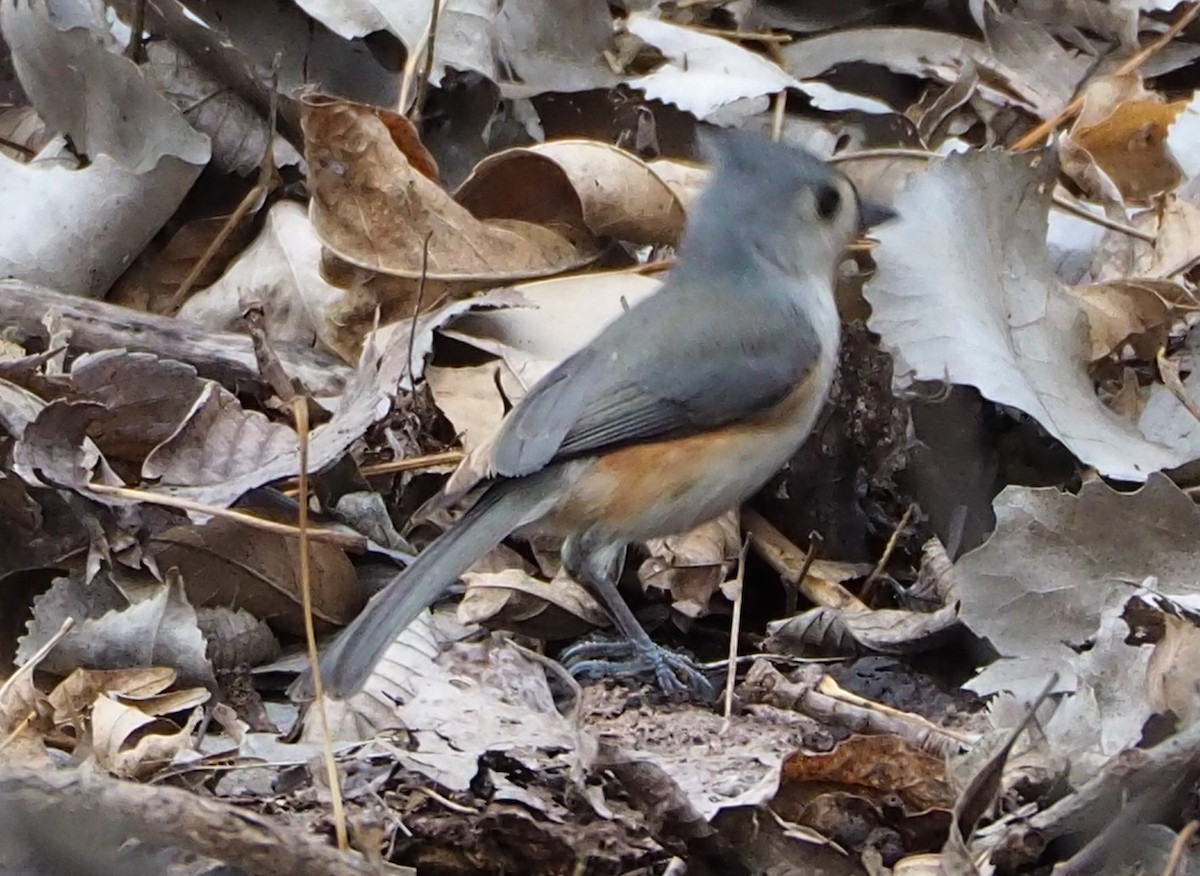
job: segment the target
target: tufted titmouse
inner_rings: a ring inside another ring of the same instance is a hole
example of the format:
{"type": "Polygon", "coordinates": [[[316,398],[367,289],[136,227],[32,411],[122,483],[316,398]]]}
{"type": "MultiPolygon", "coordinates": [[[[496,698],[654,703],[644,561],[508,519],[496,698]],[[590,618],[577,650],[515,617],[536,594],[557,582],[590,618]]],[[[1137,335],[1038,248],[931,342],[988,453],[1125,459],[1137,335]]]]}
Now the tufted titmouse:
{"type": "Polygon", "coordinates": [[[611,323],[592,342],[557,366],[509,413],[486,450],[487,481],[482,495],[452,528],[436,540],[384,589],[338,637],[321,661],[323,677],[336,697],[358,691],[392,640],[482,555],[513,532],[562,536],[564,568],[601,599],[627,641],[625,669],[650,672],[665,693],[711,694],[708,682],[688,660],[652,642],[620,595],[615,582],[627,543],[683,532],[742,503],[794,454],[809,433],[825,401],[834,374],[840,329],[833,293],[836,266],[846,246],[866,224],[887,218],[891,211],[860,203],[852,183],[814,156],[743,132],[725,132],[705,143],[713,168],[711,181],[695,207],[674,268],[660,290],[611,323]]]}

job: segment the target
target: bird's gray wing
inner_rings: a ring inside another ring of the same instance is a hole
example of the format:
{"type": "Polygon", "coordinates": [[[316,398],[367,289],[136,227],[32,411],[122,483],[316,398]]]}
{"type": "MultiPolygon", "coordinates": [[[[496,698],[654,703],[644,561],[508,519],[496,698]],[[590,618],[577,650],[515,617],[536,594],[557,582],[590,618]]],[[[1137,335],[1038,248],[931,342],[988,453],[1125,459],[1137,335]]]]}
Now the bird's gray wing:
{"type": "Polygon", "coordinates": [[[492,448],[492,469],[498,474],[512,476],[536,471],[553,460],[598,452],[610,447],[662,437],[687,435],[728,424],[778,403],[805,378],[819,360],[819,341],[810,324],[804,320],[762,318],[740,331],[695,330],[679,325],[669,344],[648,342],[650,336],[639,339],[641,322],[629,321],[630,313],[592,345],[571,357],[543,379],[507,417],[492,448]],[[621,350],[619,358],[604,350],[621,350]]]}
{"type": "Polygon", "coordinates": [[[612,381],[612,367],[599,356],[593,347],[586,347],[563,361],[532,388],[503,421],[493,439],[489,457],[491,471],[498,475],[508,477],[526,475],[539,470],[553,459],[563,441],[600,385],[612,381]]]}

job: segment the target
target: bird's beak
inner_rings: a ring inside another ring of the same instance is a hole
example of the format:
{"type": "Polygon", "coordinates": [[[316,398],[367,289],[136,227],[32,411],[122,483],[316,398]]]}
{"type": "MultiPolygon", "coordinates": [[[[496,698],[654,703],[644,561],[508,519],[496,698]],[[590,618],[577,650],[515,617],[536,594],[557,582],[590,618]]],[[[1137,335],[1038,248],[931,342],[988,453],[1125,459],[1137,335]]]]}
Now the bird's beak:
{"type": "Polygon", "coordinates": [[[898,217],[898,213],[885,205],[863,199],[859,204],[859,228],[864,230],[898,217]]]}

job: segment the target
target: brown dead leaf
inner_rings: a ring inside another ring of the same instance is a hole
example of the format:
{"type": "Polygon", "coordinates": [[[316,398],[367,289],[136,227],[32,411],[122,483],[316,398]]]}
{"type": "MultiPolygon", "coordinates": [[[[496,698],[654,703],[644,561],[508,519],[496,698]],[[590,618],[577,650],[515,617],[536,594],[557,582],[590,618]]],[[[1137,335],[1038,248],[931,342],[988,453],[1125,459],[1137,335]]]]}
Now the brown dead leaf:
{"type": "Polygon", "coordinates": [[[462,576],[468,590],[458,608],[458,619],[464,623],[473,623],[510,630],[538,638],[554,641],[568,639],[609,624],[608,616],[592,596],[580,585],[561,573],[549,584],[518,568],[486,573],[472,572],[462,576]]]}
{"type": "MultiPolygon", "coordinates": [[[[264,463],[282,456],[296,448],[296,434],[288,427],[271,421],[257,411],[244,409],[236,397],[217,383],[208,381],[185,419],[168,438],[148,454],[142,466],[142,477],[158,482],[160,486],[213,487],[215,492],[236,479],[260,469],[264,463]]],[[[231,501],[242,492],[230,486],[226,501],[231,501]]]]}
{"type": "Polygon", "coordinates": [[[1132,368],[1124,367],[1121,374],[1121,381],[1119,387],[1109,401],[1109,406],[1113,411],[1131,422],[1137,423],[1146,405],[1146,398],[1141,389],[1136,371],[1132,368]]]}
{"type": "MultiPolygon", "coordinates": [[[[1077,81],[1087,73],[1088,61],[1078,53],[1057,46],[1049,35],[1042,33],[1045,41],[1036,47],[1019,38],[1005,40],[1004,51],[960,35],[919,28],[892,27],[882,28],[867,27],[839,31],[793,42],[781,50],[784,68],[796,78],[816,77],[839,65],[860,62],[883,66],[895,72],[949,85],[958,81],[968,64],[973,64],[980,73],[980,92],[989,102],[1026,107],[1040,117],[1050,116],[1069,101],[1077,81]],[[1041,48],[1040,70],[1028,68],[1029,55],[1037,55],[1035,48],[1041,48]],[[1046,67],[1053,67],[1057,74],[1050,78],[1041,74],[1046,67]]],[[[1009,16],[993,16],[989,24],[989,37],[1004,36],[1021,24],[1009,16]]]]}
{"type": "Polygon", "coordinates": [[[192,687],[183,689],[167,691],[151,696],[117,695],[118,702],[134,706],[149,715],[156,716],[164,716],[186,712],[196,708],[209,701],[212,695],[210,691],[203,687],[192,687]]]}
{"type": "Polygon", "coordinates": [[[689,618],[697,618],[709,614],[711,598],[724,582],[736,561],[741,545],[740,527],[736,510],[732,510],[681,535],[647,541],[646,547],[650,555],[638,569],[638,577],[645,589],[652,587],[663,589],[671,594],[673,608],[689,618]]]}
{"type": "Polygon", "coordinates": [[[1146,90],[1136,74],[1095,78],[1085,87],[1083,107],[1071,130],[1062,137],[1059,145],[1064,172],[1092,196],[1139,201],[1176,187],[1181,180],[1181,173],[1166,148],[1167,129],[1187,103],[1183,101],[1168,103],[1157,93],[1146,90]]]}
{"type": "Polygon", "coordinates": [[[910,813],[919,813],[933,809],[952,810],[955,800],[955,793],[947,777],[945,764],[941,759],[923,751],[896,735],[851,736],[827,754],[816,754],[799,751],[792,754],[783,762],[780,789],[773,806],[786,818],[786,810],[805,806],[819,794],[832,788],[839,788],[881,803],[885,797],[895,795],[910,813]]]}
{"type": "Polygon", "coordinates": [[[522,305],[473,310],[454,316],[439,332],[504,359],[518,386],[504,385],[508,401],[515,404],[527,390],[564,359],[588,343],[607,325],[628,309],[655,292],[660,286],[659,280],[626,270],[582,274],[520,284],[513,287],[520,297],[511,303],[522,305]]]}
{"type": "Polygon", "coordinates": [[[1160,603],[1160,617],[1163,628],[1162,637],[1156,642],[1146,669],[1149,699],[1157,710],[1173,712],[1182,728],[1192,726],[1200,717],[1200,677],[1197,673],[1200,661],[1200,615],[1194,610],[1181,610],[1182,606],[1172,606],[1165,600],[1160,603]]]}
{"type": "Polygon", "coordinates": [[[1170,279],[1191,264],[1200,256],[1200,207],[1182,197],[1168,195],[1163,200],[1158,212],[1158,226],[1152,256],[1146,271],[1147,276],[1170,279]]]}
{"type": "Polygon", "coordinates": [[[707,167],[671,159],[660,158],[647,164],[652,173],[668,187],[682,206],[686,214],[690,211],[706,185],[709,172],[707,167]]]}
{"type": "Polygon", "coordinates": [[[945,643],[957,633],[957,607],[948,604],[932,612],[907,611],[900,609],[877,609],[865,611],[832,606],[818,606],[792,617],[770,623],[764,647],[778,653],[807,654],[816,649],[822,653],[851,655],[864,653],[907,654],[927,652],[945,643]]]}
{"type": "Polygon", "coordinates": [[[1153,244],[1120,232],[1108,231],[1102,236],[1100,246],[1091,249],[1089,277],[1095,281],[1121,280],[1130,277],[1174,280],[1200,256],[1200,208],[1181,195],[1164,194],[1152,208],[1133,212],[1129,223],[1153,238],[1153,244]]]}
{"type": "Polygon", "coordinates": [[[51,717],[52,709],[43,693],[33,684],[31,672],[22,672],[5,680],[0,689],[0,763],[49,764],[51,760],[44,740],[54,736],[54,726],[51,717]]]}
{"type": "MultiPolygon", "coordinates": [[[[213,518],[201,526],[175,526],[152,538],[159,569],[179,568],[188,597],[194,606],[221,606],[243,608],[280,630],[296,635],[304,634],[298,575],[298,539],[265,532],[249,532],[244,526],[224,518],[213,518]]],[[[347,622],[360,610],[364,599],[352,565],[341,548],[314,541],[310,545],[310,570],[314,617],[320,629],[347,622]]]]}
{"type": "Polygon", "coordinates": [[[557,273],[586,265],[595,255],[584,231],[578,245],[562,233],[565,229],[551,229],[518,217],[510,218],[493,214],[483,221],[453,199],[427,174],[430,168],[422,163],[424,152],[406,120],[357,104],[315,97],[305,103],[306,158],[309,164],[310,216],[323,244],[347,262],[378,272],[412,278],[425,274],[435,280],[476,282],[481,286],[557,273]]]}
{"type": "Polygon", "coordinates": [[[243,609],[235,610],[219,606],[210,608],[198,608],[197,613],[198,624],[208,644],[207,653],[217,673],[247,666],[256,666],[279,658],[280,648],[279,642],[264,620],[255,617],[243,609]]]}
{"type": "Polygon", "coordinates": [[[500,370],[506,367],[502,360],[493,360],[479,365],[459,367],[426,366],[425,376],[438,408],[454,426],[457,439],[468,452],[478,446],[497,429],[508,408],[500,390],[500,370]]]}
{"type": "MultiPolygon", "coordinates": [[[[192,366],[147,354],[110,350],[78,358],[69,377],[74,398],[58,399],[43,407],[16,434],[21,437],[14,451],[15,469],[32,484],[52,483],[81,490],[92,481],[110,485],[121,484],[92,435],[114,454],[114,460],[126,478],[156,481],[159,489],[200,487],[208,492],[203,498],[213,504],[232,502],[247,489],[234,481],[260,472],[264,464],[293,452],[297,441],[291,428],[268,420],[261,412],[244,409],[236,396],[214,381],[198,378],[192,366]]],[[[8,419],[16,423],[42,404],[33,394],[14,390],[0,399],[8,402],[8,419]]]]}
{"type": "Polygon", "coordinates": [[[196,707],[183,728],[169,721],[146,714],[139,709],[118,702],[111,697],[102,695],[97,698],[92,709],[92,721],[94,754],[98,764],[116,776],[123,778],[145,779],[169,764],[179,755],[191,750],[191,733],[203,716],[202,710],[196,707]]]}
{"type": "Polygon", "coordinates": [[[646,163],[635,155],[610,144],[592,140],[560,140],[496,153],[482,160],[455,193],[456,200],[478,217],[485,218],[499,214],[548,225],[563,221],[563,216],[578,217],[594,235],[612,237],[644,245],[674,244],[683,230],[685,208],[670,185],[657,175],[656,166],[667,162],[646,163]]]}
{"type": "Polygon", "coordinates": [[[52,720],[60,734],[59,743],[68,747],[87,738],[91,727],[93,705],[100,697],[109,697],[124,705],[135,708],[152,717],[191,711],[209,700],[212,694],[202,686],[169,691],[178,674],[168,667],[148,667],[138,669],[106,670],[77,669],[59,683],[46,699],[53,709],[52,720]]]}
{"type": "Polygon", "coordinates": [[[1141,358],[1152,359],[1154,352],[1163,342],[1172,322],[1200,309],[1193,295],[1179,283],[1163,280],[1130,278],[1067,288],[1081,303],[1089,320],[1092,360],[1100,359],[1116,351],[1127,341],[1134,341],[1141,358]]]}
{"type": "Polygon", "coordinates": [[[130,694],[146,696],[154,696],[166,690],[176,679],[176,672],[168,667],[152,667],[110,670],[76,669],[60,682],[47,697],[55,712],[55,722],[60,725],[73,723],[80,720],[100,694],[130,694]]]}

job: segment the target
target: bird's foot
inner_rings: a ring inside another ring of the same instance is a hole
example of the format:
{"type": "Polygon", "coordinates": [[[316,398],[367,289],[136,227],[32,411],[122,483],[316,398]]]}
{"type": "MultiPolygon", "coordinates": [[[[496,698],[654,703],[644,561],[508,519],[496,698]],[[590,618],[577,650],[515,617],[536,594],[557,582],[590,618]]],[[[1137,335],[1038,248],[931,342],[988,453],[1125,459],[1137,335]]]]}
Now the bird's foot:
{"type": "Polygon", "coordinates": [[[589,640],[572,645],[562,652],[559,659],[574,677],[585,680],[596,680],[607,677],[652,680],[670,700],[694,699],[709,705],[717,699],[716,690],[701,670],[690,658],[652,642],[642,644],[623,639],[618,641],[589,640]]]}

